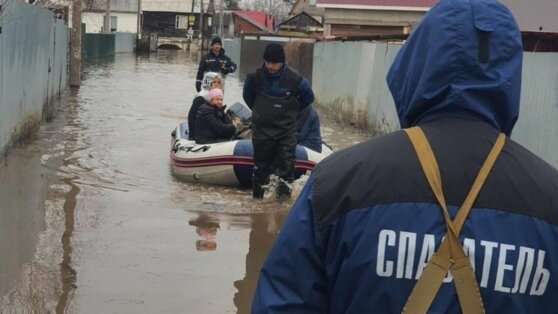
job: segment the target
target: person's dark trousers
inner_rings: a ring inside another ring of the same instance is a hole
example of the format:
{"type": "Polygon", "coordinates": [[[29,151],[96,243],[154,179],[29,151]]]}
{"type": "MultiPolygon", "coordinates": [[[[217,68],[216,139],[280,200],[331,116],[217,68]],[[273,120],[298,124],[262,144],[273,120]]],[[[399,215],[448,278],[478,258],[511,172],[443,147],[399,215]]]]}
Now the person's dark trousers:
{"type": "Polygon", "coordinates": [[[296,135],[292,134],[276,139],[267,139],[259,140],[253,138],[254,156],[254,160],[255,164],[253,180],[253,194],[254,198],[262,198],[265,191],[262,187],[269,183],[269,176],[274,170],[280,179],[278,183],[276,193],[278,199],[284,199],[290,197],[291,189],[288,184],[294,181],[296,142],[296,135]]]}
{"type": "Polygon", "coordinates": [[[253,190],[253,198],[263,198],[265,191],[264,186],[268,184],[270,175],[272,172],[272,168],[275,156],[275,141],[271,139],[257,140],[253,138],[252,140],[254,153],[254,168],[252,184],[253,190]]]}
{"type": "Polygon", "coordinates": [[[276,170],[276,173],[279,178],[276,189],[276,196],[278,200],[284,200],[290,197],[291,190],[290,184],[294,181],[294,177],[296,153],[296,146],[297,142],[295,133],[294,134],[280,138],[277,142],[277,146],[274,165],[276,170]]]}

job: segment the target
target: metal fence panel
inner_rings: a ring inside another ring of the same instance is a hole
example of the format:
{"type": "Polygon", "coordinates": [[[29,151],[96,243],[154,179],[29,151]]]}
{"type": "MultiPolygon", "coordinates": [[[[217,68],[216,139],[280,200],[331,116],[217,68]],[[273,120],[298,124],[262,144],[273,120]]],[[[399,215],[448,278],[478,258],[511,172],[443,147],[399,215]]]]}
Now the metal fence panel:
{"type": "Polygon", "coordinates": [[[512,138],[532,151],[544,159],[558,169],[558,64],[558,53],[524,53],[521,102],[519,119],[512,133],[512,138]]]}
{"type": "Polygon", "coordinates": [[[115,54],[115,34],[95,33],[88,33],[82,34],[83,50],[83,55],[85,59],[92,60],[116,55],[115,54]]]}
{"type": "MultiPolygon", "coordinates": [[[[62,24],[55,26],[55,20],[52,12],[43,8],[27,4],[21,1],[8,1],[2,8],[0,15],[1,26],[0,45],[0,152],[4,151],[14,138],[34,127],[40,122],[44,107],[52,97],[58,94],[60,90],[66,86],[66,82],[55,84],[51,81],[57,64],[62,64],[58,81],[66,79],[66,73],[67,56],[65,52],[58,52],[56,42],[64,36],[57,33],[67,34],[67,28],[62,24]]],[[[64,50],[68,47],[66,42],[64,50]]]]}
{"type": "Polygon", "coordinates": [[[131,33],[118,32],[116,33],[115,42],[115,53],[129,53],[134,51],[134,46],[136,35],[137,34],[131,33]]]}
{"type": "MultiPolygon", "coordinates": [[[[317,103],[343,122],[359,124],[375,134],[383,134],[399,129],[399,124],[393,100],[385,80],[388,71],[401,45],[395,44],[349,42],[320,42],[315,44],[314,52],[313,85],[317,103]]],[[[558,168],[558,106],[558,53],[524,53],[522,91],[519,120],[513,132],[512,138],[554,166],[558,168]]]]}

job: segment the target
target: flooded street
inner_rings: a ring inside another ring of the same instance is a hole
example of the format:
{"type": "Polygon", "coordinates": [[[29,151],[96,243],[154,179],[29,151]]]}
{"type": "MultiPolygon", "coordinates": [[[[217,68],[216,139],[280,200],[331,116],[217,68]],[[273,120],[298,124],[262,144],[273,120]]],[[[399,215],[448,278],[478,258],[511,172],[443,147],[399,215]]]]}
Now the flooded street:
{"type": "MultiPolygon", "coordinates": [[[[198,57],[179,51],[160,51],[149,56],[119,55],[114,59],[88,65],[85,69],[81,89],[68,91],[61,96],[54,119],[43,124],[31,138],[11,149],[0,167],[0,313],[248,313],[260,266],[294,199],[282,204],[272,200],[254,201],[250,190],[185,183],[173,177],[169,160],[170,134],[176,125],[184,120],[194,96],[198,57]]],[[[367,137],[322,119],[322,137],[336,150],[361,142],[367,137]]],[[[229,104],[242,99],[242,79],[235,74],[227,76],[225,102],[229,104]]]]}

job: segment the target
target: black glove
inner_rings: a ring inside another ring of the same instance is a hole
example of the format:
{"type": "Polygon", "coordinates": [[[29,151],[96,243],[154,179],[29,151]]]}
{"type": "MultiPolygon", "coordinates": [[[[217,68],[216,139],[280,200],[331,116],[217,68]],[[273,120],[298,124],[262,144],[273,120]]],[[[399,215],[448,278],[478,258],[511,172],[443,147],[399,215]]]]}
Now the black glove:
{"type": "Polygon", "coordinates": [[[221,65],[221,73],[225,74],[225,75],[229,73],[228,70],[228,66],[226,62],[223,62],[221,65]]]}
{"type": "Polygon", "coordinates": [[[196,81],[196,85],[195,85],[197,92],[200,92],[201,88],[201,81],[196,81]]]}

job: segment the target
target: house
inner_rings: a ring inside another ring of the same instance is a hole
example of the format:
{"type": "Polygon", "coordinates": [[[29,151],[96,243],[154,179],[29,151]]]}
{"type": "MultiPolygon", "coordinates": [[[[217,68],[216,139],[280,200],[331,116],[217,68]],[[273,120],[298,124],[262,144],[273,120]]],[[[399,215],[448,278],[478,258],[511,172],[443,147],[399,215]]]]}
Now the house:
{"type": "Polygon", "coordinates": [[[432,5],[436,4],[437,0],[316,0],[316,7],[324,9],[324,36],[362,36],[385,35],[399,35],[408,34],[413,27],[419,22],[432,5]]]}
{"type": "Polygon", "coordinates": [[[53,12],[55,18],[63,20],[68,24],[70,0],[24,0],[24,2],[31,4],[40,6],[48,9],[53,12]]]}
{"type": "Polygon", "coordinates": [[[244,33],[253,34],[269,34],[275,32],[276,21],[274,16],[266,13],[267,12],[251,11],[243,11],[239,10],[233,12],[233,16],[234,30],[235,36],[239,36],[244,33]]]}
{"type": "Polygon", "coordinates": [[[323,23],[324,12],[325,12],[324,8],[316,6],[316,0],[296,0],[291,9],[289,13],[289,18],[300,14],[304,12],[316,20],[320,23],[323,23]]]}
{"type": "MultiPolygon", "coordinates": [[[[221,37],[226,38],[230,38],[234,37],[233,10],[223,10],[222,21],[223,27],[221,37]]],[[[212,34],[219,34],[219,30],[221,21],[221,13],[217,10],[213,18],[213,23],[212,34]]]]}
{"type": "Polygon", "coordinates": [[[319,35],[320,37],[323,33],[323,24],[305,11],[303,11],[298,14],[289,18],[283,22],[278,25],[278,29],[277,33],[280,35],[289,36],[314,37],[314,35],[319,35]]]}
{"type": "Polygon", "coordinates": [[[161,36],[165,36],[188,37],[197,36],[200,30],[200,19],[203,13],[203,18],[204,34],[212,25],[212,14],[206,14],[213,4],[213,0],[185,0],[181,1],[161,0],[142,0],[142,31],[157,33],[161,36]],[[204,7],[202,12],[201,8],[202,3],[204,7]]]}
{"type": "Polygon", "coordinates": [[[510,9],[515,17],[522,32],[540,32],[538,31],[547,32],[558,33],[558,7],[558,1],[554,0],[533,0],[529,1],[521,0],[499,0],[510,9]]]}
{"type": "MultiPolygon", "coordinates": [[[[137,33],[138,27],[138,0],[110,0],[110,32],[122,32],[137,33]]],[[[86,33],[100,33],[104,32],[104,21],[106,14],[106,0],[84,0],[82,12],[82,21],[85,25],[86,33]]]]}
{"type": "Polygon", "coordinates": [[[523,47],[524,51],[550,52],[558,52],[558,18],[558,1],[554,0],[534,0],[530,1],[518,0],[501,0],[513,13],[521,30],[523,39],[523,47]]]}

